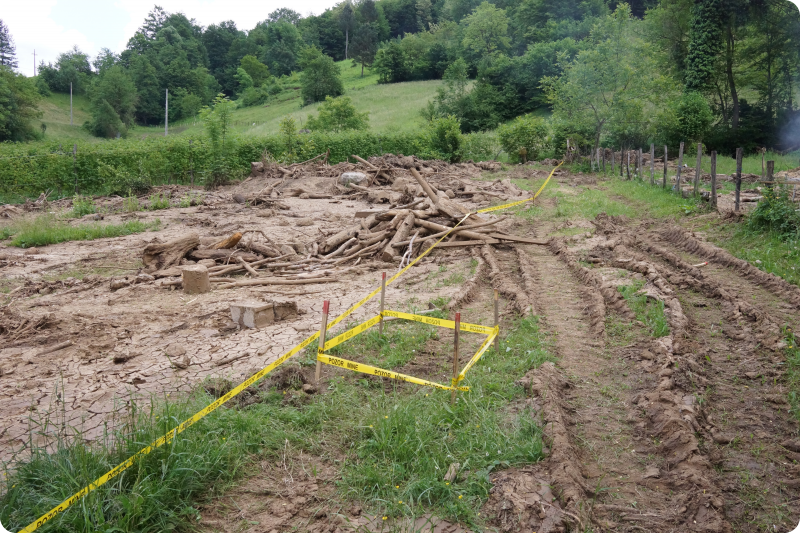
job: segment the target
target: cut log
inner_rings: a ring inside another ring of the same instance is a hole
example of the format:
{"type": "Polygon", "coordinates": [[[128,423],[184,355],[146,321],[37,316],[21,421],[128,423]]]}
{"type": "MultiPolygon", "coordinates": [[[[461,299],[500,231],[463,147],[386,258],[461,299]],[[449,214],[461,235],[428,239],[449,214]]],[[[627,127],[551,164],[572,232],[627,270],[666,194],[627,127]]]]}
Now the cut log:
{"type": "Polygon", "coordinates": [[[413,212],[409,212],[406,216],[402,223],[398,225],[397,230],[394,236],[382,253],[381,258],[384,262],[393,262],[398,253],[393,246],[393,242],[400,242],[406,239],[414,225],[415,216],[413,212]]]}
{"type": "Polygon", "coordinates": [[[320,252],[324,254],[329,252],[343,243],[357,235],[360,229],[360,225],[356,225],[341,231],[327,238],[320,246],[320,252]]]}
{"type": "Polygon", "coordinates": [[[254,280],[243,280],[228,284],[219,286],[218,289],[222,289],[245,286],[268,285],[296,285],[322,283],[335,282],[341,281],[339,279],[324,277],[325,278],[305,279],[294,279],[290,280],[277,278],[261,278],[254,280]]]}
{"type": "Polygon", "coordinates": [[[367,166],[371,169],[374,170],[378,170],[378,167],[374,165],[366,160],[356,155],[352,155],[351,157],[352,157],[361,163],[367,166]]]}
{"type": "MultiPolygon", "coordinates": [[[[439,232],[417,240],[414,242],[423,242],[443,237],[449,231],[454,234],[465,231],[471,231],[484,226],[494,225],[505,219],[507,217],[502,217],[496,220],[485,222],[485,223],[466,226],[462,225],[457,227],[439,232]]],[[[409,241],[404,241],[400,242],[393,242],[393,247],[399,247],[407,245],[411,242],[409,241]]],[[[538,241],[533,244],[539,244],[538,241]]],[[[528,242],[526,240],[522,242],[528,242]]]]}
{"type": "Polygon", "coordinates": [[[194,260],[211,259],[222,261],[227,260],[235,260],[236,256],[240,256],[248,262],[253,262],[259,259],[256,255],[238,250],[232,251],[226,250],[203,249],[205,250],[195,250],[190,253],[189,257],[194,260]]]}
{"type": "Polygon", "coordinates": [[[493,239],[485,239],[483,240],[455,241],[451,242],[444,242],[437,245],[437,248],[450,247],[456,247],[471,246],[489,244],[499,244],[501,241],[493,239]]]}
{"type": "MultiPolygon", "coordinates": [[[[438,224],[425,220],[416,219],[415,224],[422,227],[439,232],[446,232],[452,230],[452,228],[438,224]]],[[[482,240],[487,238],[487,236],[470,230],[465,229],[457,233],[459,235],[471,239],[482,240]]]]}
{"type": "MultiPolygon", "coordinates": [[[[413,176],[423,189],[423,190],[439,212],[455,220],[460,220],[466,215],[470,213],[469,209],[451,200],[445,196],[441,196],[437,195],[425,179],[412,167],[410,170],[413,176]]],[[[470,214],[468,220],[475,224],[487,221],[475,214],[470,214]]]]}
{"type": "Polygon", "coordinates": [[[149,244],[144,248],[143,253],[142,262],[147,272],[151,272],[164,269],[179,264],[181,259],[188,253],[200,245],[200,241],[198,235],[193,233],[165,243],[159,243],[149,244]]]}
{"type": "Polygon", "coordinates": [[[241,264],[254,278],[256,278],[260,277],[260,276],[251,265],[246,262],[241,256],[240,256],[236,258],[237,262],[241,264]]]}
{"type": "Polygon", "coordinates": [[[267,245],[259,243],[250,243],[245,247],[255,252],[270,258],[275,258],[283,256],[281,253],[267,245]]]}
{"type": "Polygon", "coordinates": [[[498,233],[489,233],[488,236],[498,239],[516,242],[529,244],[544,245],[548,245],[549,240],[533,239],[504,234],[498,233]]]}
{"type": "Polygon", "coordinates": [[[230,249],[234,247],[238,244],[241,239],[243,234],[241,232],[237,232],[229,237],[218,242],[210,247],[212,249],[230,249]]]}

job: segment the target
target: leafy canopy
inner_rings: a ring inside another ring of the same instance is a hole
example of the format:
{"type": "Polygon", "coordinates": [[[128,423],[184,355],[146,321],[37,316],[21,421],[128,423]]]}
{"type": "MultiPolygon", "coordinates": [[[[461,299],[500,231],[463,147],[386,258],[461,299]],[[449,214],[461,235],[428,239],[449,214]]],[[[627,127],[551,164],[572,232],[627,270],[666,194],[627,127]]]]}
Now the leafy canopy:
{"type": "Polygon", "coordinates": [[[332,132],[336,133],[349,130],[364,130],[368,129],[368,112],[359,113],[353,105],[349,97],[343,96],[336,98],[331,98],[329,95],[319,107],[319,113],[317,117],[312,116],[308,118],[307,126],[313,130],[332,132]]]}

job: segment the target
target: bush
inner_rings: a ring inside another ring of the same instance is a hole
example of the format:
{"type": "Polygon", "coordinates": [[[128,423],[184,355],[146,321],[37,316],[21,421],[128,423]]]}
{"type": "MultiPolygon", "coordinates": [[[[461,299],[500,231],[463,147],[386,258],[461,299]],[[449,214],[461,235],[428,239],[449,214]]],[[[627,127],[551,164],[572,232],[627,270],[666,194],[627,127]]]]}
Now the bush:
{"type": "Polygon", "coordinates": [[[73,199],[73,207],[71,215],[74,218],[80,218],[88,214],[96,213],[96,207],[92,198],[90,197],[84,197],[80,195],[75,195],[73,199]]]}
{"type": "Polygon", "coordinates": [[[747,224],[753,230],[765,230],[775,233],[783,240],[800,239],[800,213],[791,198],[787,188],[782,187],[777,189],[766,189],[763,198],[749,216],[747,224]]]}
{"type": "Polygon", "coordinates": [[[501,145],[508,155],[510,160],[514,162],[523,162],[540,158],[548,148],[548,126],[542,118],[525,115],[517,118],[511,122],[502,125],[496,130],[501,145]]]}
{"type": "Polygon", "coordinates": [[[430,122],[422,138],[423,145],[421,147],[419,156],[423,158],[429,158],[445,160],[452,163],[462,160],[464,145],[464,137],[461,132],[460,121],[452,115],[434,119],[430,122]]]}
{"type": "Polygon", "coordinates": [[[477,132],[463,135],[463,159],[468,159],[478,161],[492,160],[496,158],[500,151],[500,146],[495,132],[477,132]]]}
{"type": "Polygon", "coordinates": [[[322,101],[327,97],[336,97],[344,93],[339,66],[335,64],[332,58],[323,54],[313,46],[303,51],[301,62],[303,70],[300,75],[302,102],[306,104],[322,101]]]}
{"type": "Polygon", "coordinates": [[[308,118],[307,127],[312,130],[331,132],[335,133],[350,130],[363,130],[368,129],[368,113],[359,113],[353,105],[349,97],[345,96],[334,98],[327,96],[324,103],[319,106],[319,113],[317,117],[311,116],[308,118]]]}
{"type": "Polygon", "coordinates": [[[714,117],[706,99],[702,94],[695,91],[682,94],[667,107],[661,114],[658,121],[658,136],[662,141],[670,146],[676,147],[682,142],[694,143],[703,141],[705,137],[709,132],[714,117]]]}

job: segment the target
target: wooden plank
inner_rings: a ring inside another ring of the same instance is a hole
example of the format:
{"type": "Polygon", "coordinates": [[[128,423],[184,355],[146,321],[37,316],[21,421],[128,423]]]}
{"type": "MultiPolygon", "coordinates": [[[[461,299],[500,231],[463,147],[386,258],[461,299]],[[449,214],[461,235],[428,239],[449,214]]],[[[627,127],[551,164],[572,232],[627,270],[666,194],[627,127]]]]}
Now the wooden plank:
{"type": "Polygon", "coordinates": [[[549,241],[545,240],[540,240],[521,237],[513,235],[509,235],[497,233],[489,233],[488,235],[493,238],[529,244],[543,245],[547,245],[549,241]]]}
{"type": "Polygon", "coordinates": [[[388,210],[365,210],[361,211],[357,211],[355,214],[355,218],[367,218],[372,215],[374,214],[378,214],[386,212],[388,210]]]}
{"type": "Polygon", "coordinates": [[[499,244],[500,240],[490,239],[484,240],[476,240],[462,241],[444,242],[437,245],[436,248],[449,247],[457,247],[478,245],[491,244],[499,244]]]}

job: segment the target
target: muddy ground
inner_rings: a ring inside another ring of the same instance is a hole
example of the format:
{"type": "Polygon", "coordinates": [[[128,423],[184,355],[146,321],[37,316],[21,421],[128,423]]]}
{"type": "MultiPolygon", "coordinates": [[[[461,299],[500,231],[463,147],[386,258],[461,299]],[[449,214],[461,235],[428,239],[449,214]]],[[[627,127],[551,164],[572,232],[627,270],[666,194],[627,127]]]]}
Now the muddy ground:
{"type": "MultiPolygon", "coordinates": [[[[517,314],[533,310],[552,337],[558,363],[547,363],[523,379],[543,424],[549,455],[542,463],[493,474],[494,489],[482,510],[489,528],[507,532],[588,531],[731,532],[790,531],[800,519],[800,443],[797,423],[789,411],[782,370],[784,358],[780,327],[799,325],[800,289],[741,261],[672,222],[610,218],[601,214],[597,219],[537,220],[510,217],[501,227],[512,234],[550,240],[548,245],[503,245],[437,250],[387,290],[387,308],[424,307],[442,295],[470,321],[491,323],[493,288],[501,294],[501,329],[517,314]],[[636,317],[616,287],[640,279],[649,298],[663,301],[670,334],[657,338],[636,317]],[[479,263],[471,276],[470,259],[479,263]]],[[[112,292],[108,278],[138,272],[142,248],[155,237],[165,241],[192,229],[220,238],[240,229],[258,229],[289,243],[317,238],[316,232],[350,222],[355,210],[376,207],[365,199],[282,199],[292,214],[314,219],[311,226],[297,227],[288,216],[234,202],[234,187],[218,191],[213,205],[105,217],[107,222],[132,216],[163,221],[159,231],[115,239],[65,243],[35,250],[2,248],[4,281],[8,290],[27,286],[5,299],[0,360],[0,444],[4,460],[37,436],[36,419],[47,413],[81,429],[83,438],[94,439],[117,417],[124,416],[129,399],[188,391],[208,377],[225,377],[237,382],[270,362],[319,327],[322,299],[329,299],[336,315],[377,285],[382,270],[395,271],[396,266],[369,259],[333,282],[284,289],[239,287],[193,296],[146,281],[112,292]],[[241,300],[296,300],[300,315],[259,330],[238,330],[230,324],[229,303],[241,300]],[[179,368],[168,355],[177,345],[191,358],[187,368],[179,368]],[[67,341],[73,344],[54,352],[42,353],[67,341]],[[33,325],[22,334],[14,333],[20,324],[33,325]]],[[[281,464],[262,462],[261,471],[203,510],[202,528],[207,531],[311,531],[380,530],[385,526],[358,505],[342,504],[335,488],[336,468],[328,458],[291,456],[281,464]]],[[[561,172],[550,186],[568,193],[576,187],[604,187],[596,177],[561,172]]],[[[393,524],[395,529],[446,532],[464,529],[428,516],[413,523],[393,524]]],[[[377,298],[353,315],[359,321],[378,312],[377,298]]],[[[535,170],[517,167],[511,177],[532,177],[535,170]]],[[[490,180],[507,176],[488,172],[473,179],[490,180]]],[[[422,372],[443,380],[435,364],[422,372]]]]}

